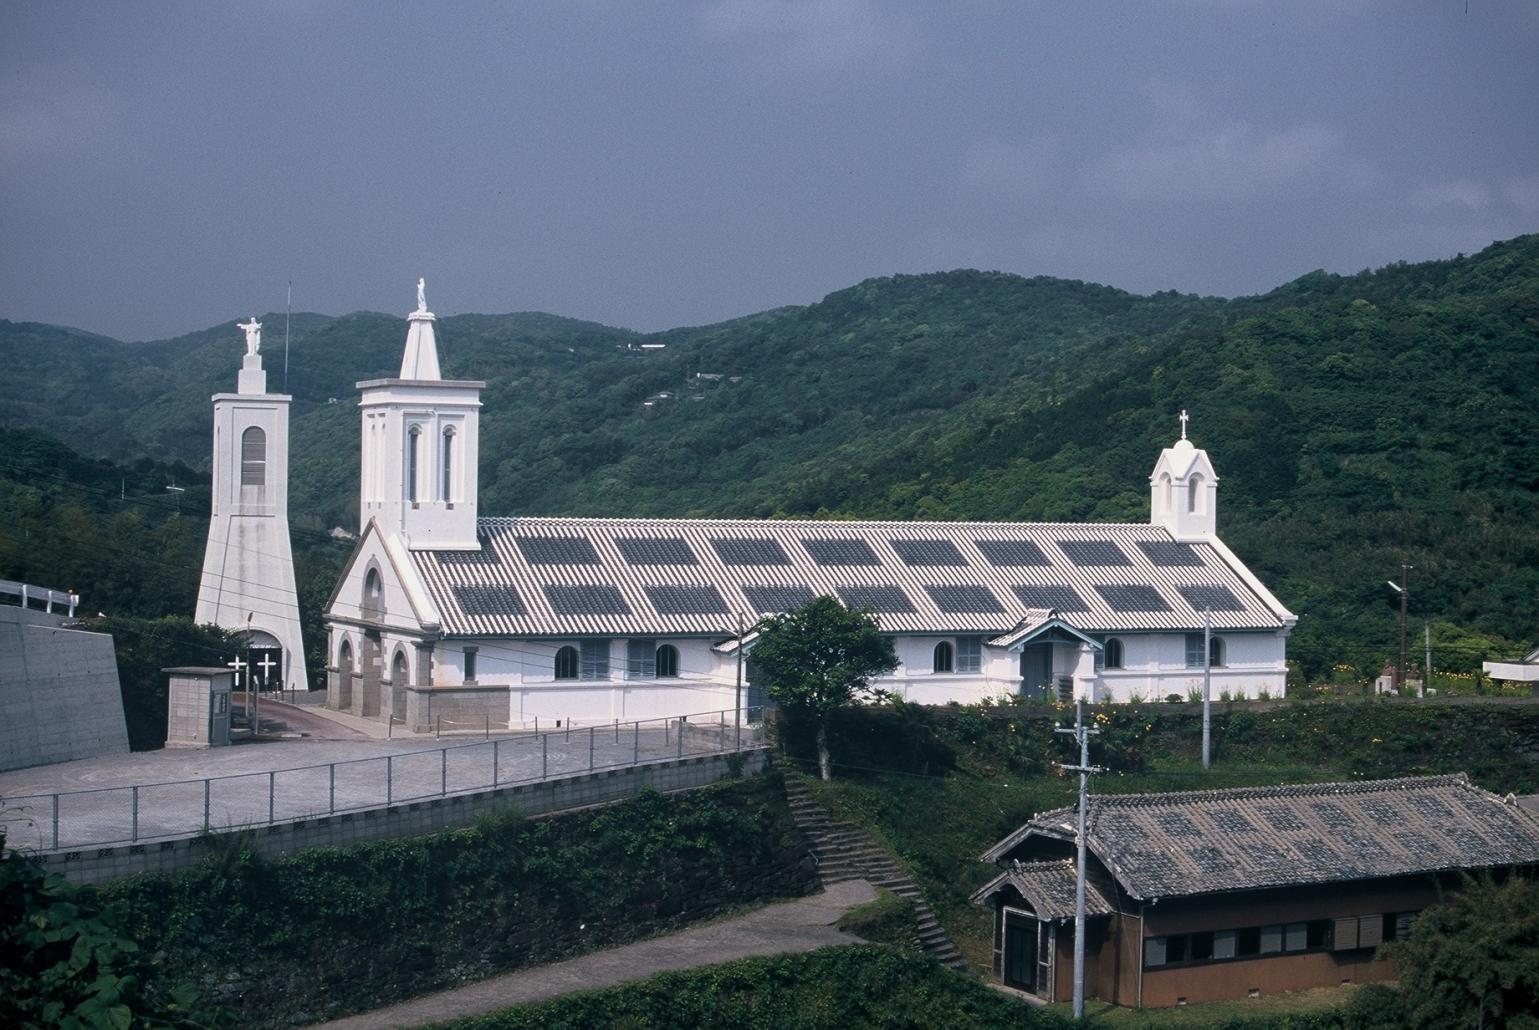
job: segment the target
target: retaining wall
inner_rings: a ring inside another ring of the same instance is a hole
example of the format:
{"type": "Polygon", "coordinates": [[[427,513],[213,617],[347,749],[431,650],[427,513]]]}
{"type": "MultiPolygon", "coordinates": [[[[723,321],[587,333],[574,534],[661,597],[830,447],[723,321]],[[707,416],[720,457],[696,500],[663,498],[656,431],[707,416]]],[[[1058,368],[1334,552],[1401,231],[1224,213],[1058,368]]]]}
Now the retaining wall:
{"type": "Polygon", "coordinates": [[[126,752],[129,746],[112,636],[65,627],[62,616],[0,604],[0,771],[126,752]]]}
{"type": "MultiPolygon", "coordinates": [[[[252,849],[267,857],[316,847],[338,847],[371,840],[418,835],[469,825],[482,815],[513,806],[529,817],[614,801],[649,788],[665,793],[707,786],[730,774],[734,754],[714,754],[653,762],[341,814],[143,844],[64,852],[45,852],[35,856],[48,871],[61,873],[73,883],[86,884],[146,873],[170,873],[198,863],[217,839],[236,833],[248,834],[252,849]]],[[[743,775],[760,772],[769,764],[769,750],[763,747],[741,752],[743,775]]]]}

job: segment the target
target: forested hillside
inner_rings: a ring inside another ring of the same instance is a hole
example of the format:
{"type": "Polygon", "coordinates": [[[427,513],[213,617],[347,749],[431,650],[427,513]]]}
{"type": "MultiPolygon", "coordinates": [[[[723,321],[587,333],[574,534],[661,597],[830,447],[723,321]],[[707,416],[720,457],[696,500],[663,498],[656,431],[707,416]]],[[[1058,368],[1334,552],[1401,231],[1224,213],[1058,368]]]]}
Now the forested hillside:
{"type": "MultiPolygon", "coordinates": [[[[1482,652],[1517,649],[1539,630],[1539,236],[1498,243],[1474,256],[1341,276],[1313,273],[1263,296],[1230,300],[1163,293],[1145,297],[1080,282],[966,271],[870,280],[809,305],[648,336],[540,314],[446,316],[437,325],[445,375],[488,380],[482,424],[482,512],[489,514],[707,515],[1089,520],[1147,518],[1147,475],[1183,407],[1220,473],[1220,532],[1302,618],[1291,650],[1315,676],[1341,660],[1371,671],[1393,648],[1394,610],[1383,582],[1410,560],[1414,621],[1433,621],[1439,664],[1474,668],[1482,652]],[[646,339],[665,350],[626,349],[646,339]]],[[[232,389],[242,341],[232,323],[175,340],[130,345],[59,328],[0,322],[0,358],[15,373],[0,384],[8,420],[40,428],[91,454],[207,462],[211,392],[232,389]]],[[[406,324],[387,315],[294,316],[288,387],[295,396],[292,510],[300,527],[353,526],[357,482],[356,380],[395,374],[406,324]]],[[[271,385],[281,387],[281,315],[263,316],[271,385]]]]}

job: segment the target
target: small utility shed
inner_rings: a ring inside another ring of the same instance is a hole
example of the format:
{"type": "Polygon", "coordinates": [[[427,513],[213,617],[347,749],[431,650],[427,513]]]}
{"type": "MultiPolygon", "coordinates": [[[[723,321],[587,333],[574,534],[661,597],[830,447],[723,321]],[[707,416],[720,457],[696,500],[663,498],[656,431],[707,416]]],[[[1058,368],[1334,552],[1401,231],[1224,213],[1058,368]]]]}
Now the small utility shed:
{"type": "MultiPolygon", "coordinates": [[[[1431,904],[1460,871],[1539,867],[1539,817],[1457,775],[1360,782],[1138,795],[1092,796],[1087,816],[1086,994],[1123,1006],[1161,1007],[1390,977],[1388,963],[1374,959],[1376,945],[1406,934],[1416,913],[1431,904]]],[[[982,858],[1004,868],[973,897],[994,909],[994,971],[1004,984],[1051,1001],[1068,999],[1072,990],[1076,809],[1064,808],[1040,814],[987,851],[982,858]]]]}

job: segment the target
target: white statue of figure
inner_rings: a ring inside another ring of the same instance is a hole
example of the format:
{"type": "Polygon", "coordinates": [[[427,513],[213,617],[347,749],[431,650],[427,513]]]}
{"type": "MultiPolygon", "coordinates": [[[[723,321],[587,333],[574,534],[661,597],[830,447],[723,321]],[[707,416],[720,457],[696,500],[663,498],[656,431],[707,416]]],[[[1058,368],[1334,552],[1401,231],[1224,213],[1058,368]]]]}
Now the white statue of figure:
{"type": "Polygon", "coordinates": [[[424,312],[427,310],[427,306],[425,296],[425,279],[419,278],[417,285],[417,310],[424,312]]]}
{"type": "Polygon", "coordinates": [[[240,324],[236,327],[244,330],[246,338],[247,355],[255,355],[259,352],[261,323],[257,322],[254,315],[248,323],[240,324]]]}

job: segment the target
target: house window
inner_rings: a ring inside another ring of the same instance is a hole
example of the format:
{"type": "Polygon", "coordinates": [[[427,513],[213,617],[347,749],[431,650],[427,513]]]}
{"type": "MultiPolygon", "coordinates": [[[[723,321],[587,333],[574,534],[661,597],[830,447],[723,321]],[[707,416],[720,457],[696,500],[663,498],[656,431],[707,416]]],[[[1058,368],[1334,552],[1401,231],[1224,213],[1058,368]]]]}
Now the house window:
{"type": "Polygon", "coordinates": [[[1333,933],[1333,920],[1316,920],[1288,924],[1176,934],[1148,938],[1145,942],[1145,967],[1149,968],[1158,966],[1204,964],[1267,955],[1330,950],[1342,936],[1333,933]]]}
{"type": "Polygon", "coordinates": [[[464,651],[464,681],[469,684],[477,679],[477,666],[478,648],[473,646],[465,646],[464,651]]]}
{"type": "Polygon", "coordinates": [[[653,679],[657,674],[656,641],[648,639],[632,639],[627,642],[627,658],[626,679],[653,679]]]}
{"type": "Polygon", "coordinates": [[[656,674],[658,678],[676,678],[679,674],[679,655],[677,650],[673,645],[663,644],[657,648],[655,655],[656,674]]]}
{"type": "Polygon", "coordinates": [[[419,501],[419,469],[421,429],[417,426],[412,426],[408,432],[406,452],[406,500],[414,502],[419,501]]]}
{"type": "Polygon", "coordinates": [[[942,641],[935,646],[933,653],[933,673],[951,673],[954,667],[953,648],[952,644],[946,641],[942,641]]]}
{"type": "Polygon", "coordinates": [[[454,501],[453,488],[453,449],[455,433],[452,427],[444,428],[442,436],[441,457],[441,501],[450,502],[454,501]]]}
{"type": "Polygon", "coordinates": [[[554,677],[559,680],[564,679],[574,679],[578,677],[579,659],[578,650],[570,646],[563,646],[556,654],[554,662],[554,677]]]}
{"type": "Polygon", "coordinates": [[[981,672],[982,658],[982,637],[959,637],[956,641],[956,672],[961,673],[971,673],[975,674],[981,672]]]}
{"type": "Polygon", "coordinates": [[[605,640],[585,640],[581,642],[579,678],[586,680],[607,680],[610,675],[609,659],[610,655],[610,641],[605,640]]]}
{"type": "Polygon", "coordinates": [[[243,431],[241,438],[241,486],[265,487],[266,455],[265,432],[261,428],[253,426],[243,431]]]}
{"type": "MultiPolygon", "coordinates": [[[[1185,634],[1186,648],[1186,668],[1203,668],[1204,633],[1197,632],[1185,634]]],[[[1212,635],[1209,640],[1208,652],[1210,667],[1220,667],[1224,665],[1224,647],[1222,639],[1212,635]]]]}

